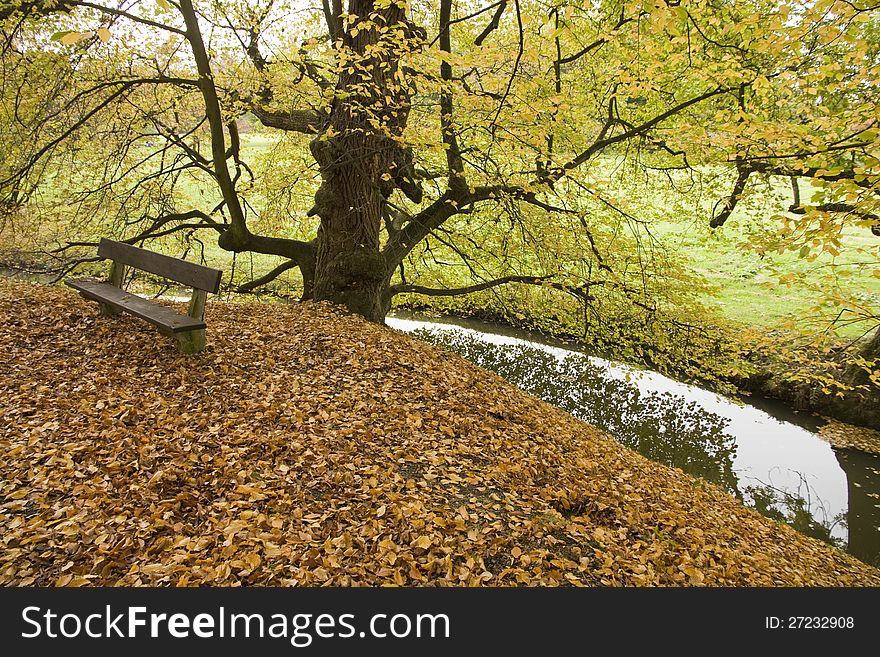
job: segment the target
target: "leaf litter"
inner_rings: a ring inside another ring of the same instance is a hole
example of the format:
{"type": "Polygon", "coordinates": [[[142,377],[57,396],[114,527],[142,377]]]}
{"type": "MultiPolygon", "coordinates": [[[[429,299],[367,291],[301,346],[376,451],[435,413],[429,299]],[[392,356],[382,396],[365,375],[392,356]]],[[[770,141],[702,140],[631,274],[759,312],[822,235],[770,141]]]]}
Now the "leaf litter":
{"type": "Polygon", "coordinates": [[[880,431],[866,427],[862,427],[846,424],[831,418],[824,418],[825,424],[819,428],[818,436],[834,447],[846,449],[854,449],[880,456],[880,431]]]}
{"type": "Polygon", "coordinates": [[[451,353],[321,304],[208,303],[208,349],[196,356],[180,355],[172,341],[130,316],[100,317],[96,305],[63,288],[0,280],[0,435],[0,584],[54,586],[304,586],[879,586],[880,570],[758,514],[715,486],[644,458],[599,431],[451,353]]]}

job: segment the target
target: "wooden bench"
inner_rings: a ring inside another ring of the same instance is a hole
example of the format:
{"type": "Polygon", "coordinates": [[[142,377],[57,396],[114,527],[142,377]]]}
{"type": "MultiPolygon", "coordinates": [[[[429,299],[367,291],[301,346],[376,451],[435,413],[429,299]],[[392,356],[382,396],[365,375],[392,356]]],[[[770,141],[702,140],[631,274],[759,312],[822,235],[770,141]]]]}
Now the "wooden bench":
{"type": "Polygon", "coordinates": [[[160,331],[177,339],[180,351],[187,353],[196,353],[204,349],[206,324],[204,320],[205,307],[208,293],[217,293],[222,271],[132,246],[124,243],[102,238],[98,248],[98,257],[112,260],[108,283],[89,278],[77,279],[66,279],[65,283],[78,291],[83,297],[100,303],[102,314],[109,316],[125,312],[145,320],[157,326],[160,331]],[[187,315],[181,314],[164,306],[124,291],[122,287],[127,266],[154,274],[193,288],[187,315]]]}

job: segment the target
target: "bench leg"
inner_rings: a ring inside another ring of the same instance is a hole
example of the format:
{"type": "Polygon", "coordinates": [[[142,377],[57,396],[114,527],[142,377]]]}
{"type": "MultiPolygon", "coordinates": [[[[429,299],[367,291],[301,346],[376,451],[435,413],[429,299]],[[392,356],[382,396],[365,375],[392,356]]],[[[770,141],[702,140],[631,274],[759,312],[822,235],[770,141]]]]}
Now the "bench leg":
{"type": "MultiPolygon", "coordinates": [[[[111,268],[109,273],[108,282],[116,287],[121,288],[123,284],[126,273],[126,266],[114,260],[111,265],[111,268]]],[[[102,316],[114,316],[119,314],[123,311],[121,311],[107,304],[99,303],[102,316]]]]}
{"type": "Polygon", "coordinates": [[[204,349],[206,342],[206,333],[205,329],[177,333],[176,335],[178,342],[179,350],[183,353],[192,354],[200,352],[204,349]]]}
{"type": "Polygon", "coordinates": [[[107,304],[99,302],[100,310],[102,316],[108,317],[117,315],[123,312],[107,304]]]}

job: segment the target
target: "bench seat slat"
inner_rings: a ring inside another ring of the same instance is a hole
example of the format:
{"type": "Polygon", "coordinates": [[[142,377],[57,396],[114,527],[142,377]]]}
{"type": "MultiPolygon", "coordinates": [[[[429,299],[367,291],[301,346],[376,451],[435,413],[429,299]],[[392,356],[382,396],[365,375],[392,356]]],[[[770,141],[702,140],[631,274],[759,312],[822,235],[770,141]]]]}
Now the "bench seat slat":
{"type": "Polygon", "coordinates": [[[90,279],[66,279],[65,283],[80,292],[84,297],[104,303],[145,320],[168,332],[176,333],[201,329],[205,329],[207,325],[203,320],[193,318],[124,291],[110,284],[90,279]]]}

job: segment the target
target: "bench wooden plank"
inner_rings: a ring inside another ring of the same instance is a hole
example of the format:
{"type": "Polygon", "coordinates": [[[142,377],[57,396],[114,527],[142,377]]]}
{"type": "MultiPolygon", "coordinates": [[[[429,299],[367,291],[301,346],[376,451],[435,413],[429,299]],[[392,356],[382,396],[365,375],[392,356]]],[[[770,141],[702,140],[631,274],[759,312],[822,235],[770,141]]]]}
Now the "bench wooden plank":
{"type": "Polygon", "coordinates": [[[203,320],[188,316],[124,291],[110,284],[90,279],[66,279],[65,283],[80,292],[84,297],[107,304],[145,320],[168,332],[177,333],[205,329],[207,325],[203,320]]]}
{"type": "Polygon", "coordinates": [[[179,282],[188,286],[216,294],[219,288],[222,271],[153,252],[120,242],[103,238],[99,242],[98,253],[99,257],[105,258],[179,282]]]}

